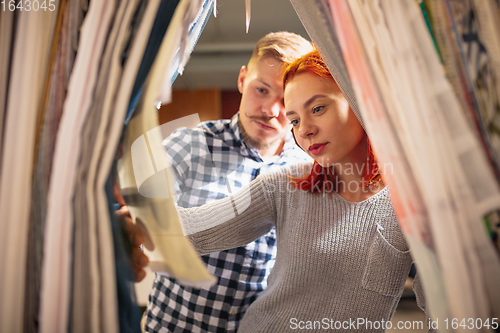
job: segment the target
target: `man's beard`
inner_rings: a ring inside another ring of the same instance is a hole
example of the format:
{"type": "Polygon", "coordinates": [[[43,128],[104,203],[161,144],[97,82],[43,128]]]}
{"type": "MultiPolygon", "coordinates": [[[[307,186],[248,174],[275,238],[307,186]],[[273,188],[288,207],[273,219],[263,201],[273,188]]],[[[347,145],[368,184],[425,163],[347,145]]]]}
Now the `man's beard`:
{"type": "MultiPolygon", "coordinates": [[[[246,131],[242,123],[240,118],[238,118],[238,124],[241,134],[241,136],[244,142],[251,148],[258,149],[256,150],[264,149],[270,146],[278,140],[284,139],[284,135],[276,138],[269,141],[255,139],[250,136],[246,131]]],[[[245,116],[248,118],[253,120],[256,119],[260,120],[265,123],[268,123],[268,121],[264,119],[261,119],[257,117],[253,117],[245,116]]]]}

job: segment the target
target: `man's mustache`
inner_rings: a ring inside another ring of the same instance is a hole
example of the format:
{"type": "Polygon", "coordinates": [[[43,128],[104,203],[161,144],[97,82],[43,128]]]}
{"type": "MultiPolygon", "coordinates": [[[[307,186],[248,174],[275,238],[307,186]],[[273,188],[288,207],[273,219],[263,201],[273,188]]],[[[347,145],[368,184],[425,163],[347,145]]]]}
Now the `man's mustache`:
{"type": "Polygon", "coordinates": [[[258,121],[263,123],[266,125],[270,126],[274,128],[276,128],[276,127],[272,122],[274,118],[263,116],[251,116],[247,115],[247,116],[249,119],[258,121]]]}

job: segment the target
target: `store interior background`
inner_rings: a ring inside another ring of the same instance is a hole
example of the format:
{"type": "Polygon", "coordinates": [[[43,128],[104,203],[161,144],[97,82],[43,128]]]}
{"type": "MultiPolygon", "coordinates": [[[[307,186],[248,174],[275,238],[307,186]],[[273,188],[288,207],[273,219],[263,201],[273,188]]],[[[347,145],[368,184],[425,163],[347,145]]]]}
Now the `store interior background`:
{"type": "MultiPolygon", "coordinates": [[[[302,24],[298,18],[289,0],[251,0],[251,19],[248,34],[245,30],[245,0],[217,0],[217,17],[211,15],[193,51],[182,75],[178,76],[173,85],[172,102],[166,105],[162,105],[159,111],[159,119],[161,124],[192,114],[198,114],[201,121],[231,118],[238,110],[241,96],[237,88],[237,80],[239,71],[242,65],[246,65],[251,55],[256,42],[268,32],[285,30],[296,33],[310,40],[302,24]]],[[[399,321],[425,321],[425,314],[417,307],[411,287],[412,280],[410,278],[393,320],[394,325],[399,321]]],[[[149,271],[147,277],[140,283],[136,284],[137,299],[140,306],[145,307],[154,278],[154,274],[149,271]]],[[[406,332],[423,332],[428,330],[420,329],[405,329],[406,332]]]]}

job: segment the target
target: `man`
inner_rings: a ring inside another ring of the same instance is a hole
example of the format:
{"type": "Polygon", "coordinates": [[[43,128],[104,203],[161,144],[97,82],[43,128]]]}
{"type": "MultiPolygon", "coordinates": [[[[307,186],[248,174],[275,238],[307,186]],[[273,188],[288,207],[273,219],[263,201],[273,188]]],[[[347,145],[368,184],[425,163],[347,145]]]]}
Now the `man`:
{"type": "MultiPolygon", "coordinates": [[[[268,172],[287,163],[295,163],[309,159],[295,144],[290,131],[290,125],[285,116],[282,81],[283,63],[291,61],[313,50],[311,44],[300,36],[286,32],[269,33],[257,43],[248,65],[241,68],[238,79],[238,89],[242,95],[239,112],[230,120],[213,121],[202,123],[193,129],[178,129],[163,142],[177,177],[178,194],[176,203],[182,207],[194,207],[223,198],[236,192],[260,174],[268,172]]],[[[275,230],[265,236],[243,247],[215,253],[202,257],[209,271],[218,278],[218,283],[209,289],[196,289],[181,285],[174,279],[157,274],[146,311],[146,332],[235,332],[239,322],[248,307],[264,289],[275,258],[275,230]]]]}

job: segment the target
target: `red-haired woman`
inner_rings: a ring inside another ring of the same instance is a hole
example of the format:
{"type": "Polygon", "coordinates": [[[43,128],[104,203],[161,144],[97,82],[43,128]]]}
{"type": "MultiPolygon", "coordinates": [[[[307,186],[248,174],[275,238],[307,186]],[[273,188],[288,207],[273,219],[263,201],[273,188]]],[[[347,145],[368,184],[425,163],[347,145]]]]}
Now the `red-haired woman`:
{"type": "MultiPolygon", "coordinates": [[[[388,188],[384,186],[366,134],[316,50],[289,65],[284,74],[285,106],[297,144],[315,160],[313,166],[289,167],[277,172],[259,177],[246,189],[232,197],[201,207],[179,211],[186,232],[199,252],[204,253],[240,246],[254,240],[275,227],[277,235],[277,257],[265,291],[248,308],[237,332],[288,332],[295,329],[304,329],[322,331],[326,329],[359,332],[382,332],[391,325],[390,321],[403,290],[411,265],[412,259],[392,207],[388,188]]],[[[424,306],[423,291],[417,282],[415,289],[420,306],[424,306]]],[[[248,258],[257,261],[263,258],[248,258]]]]}

